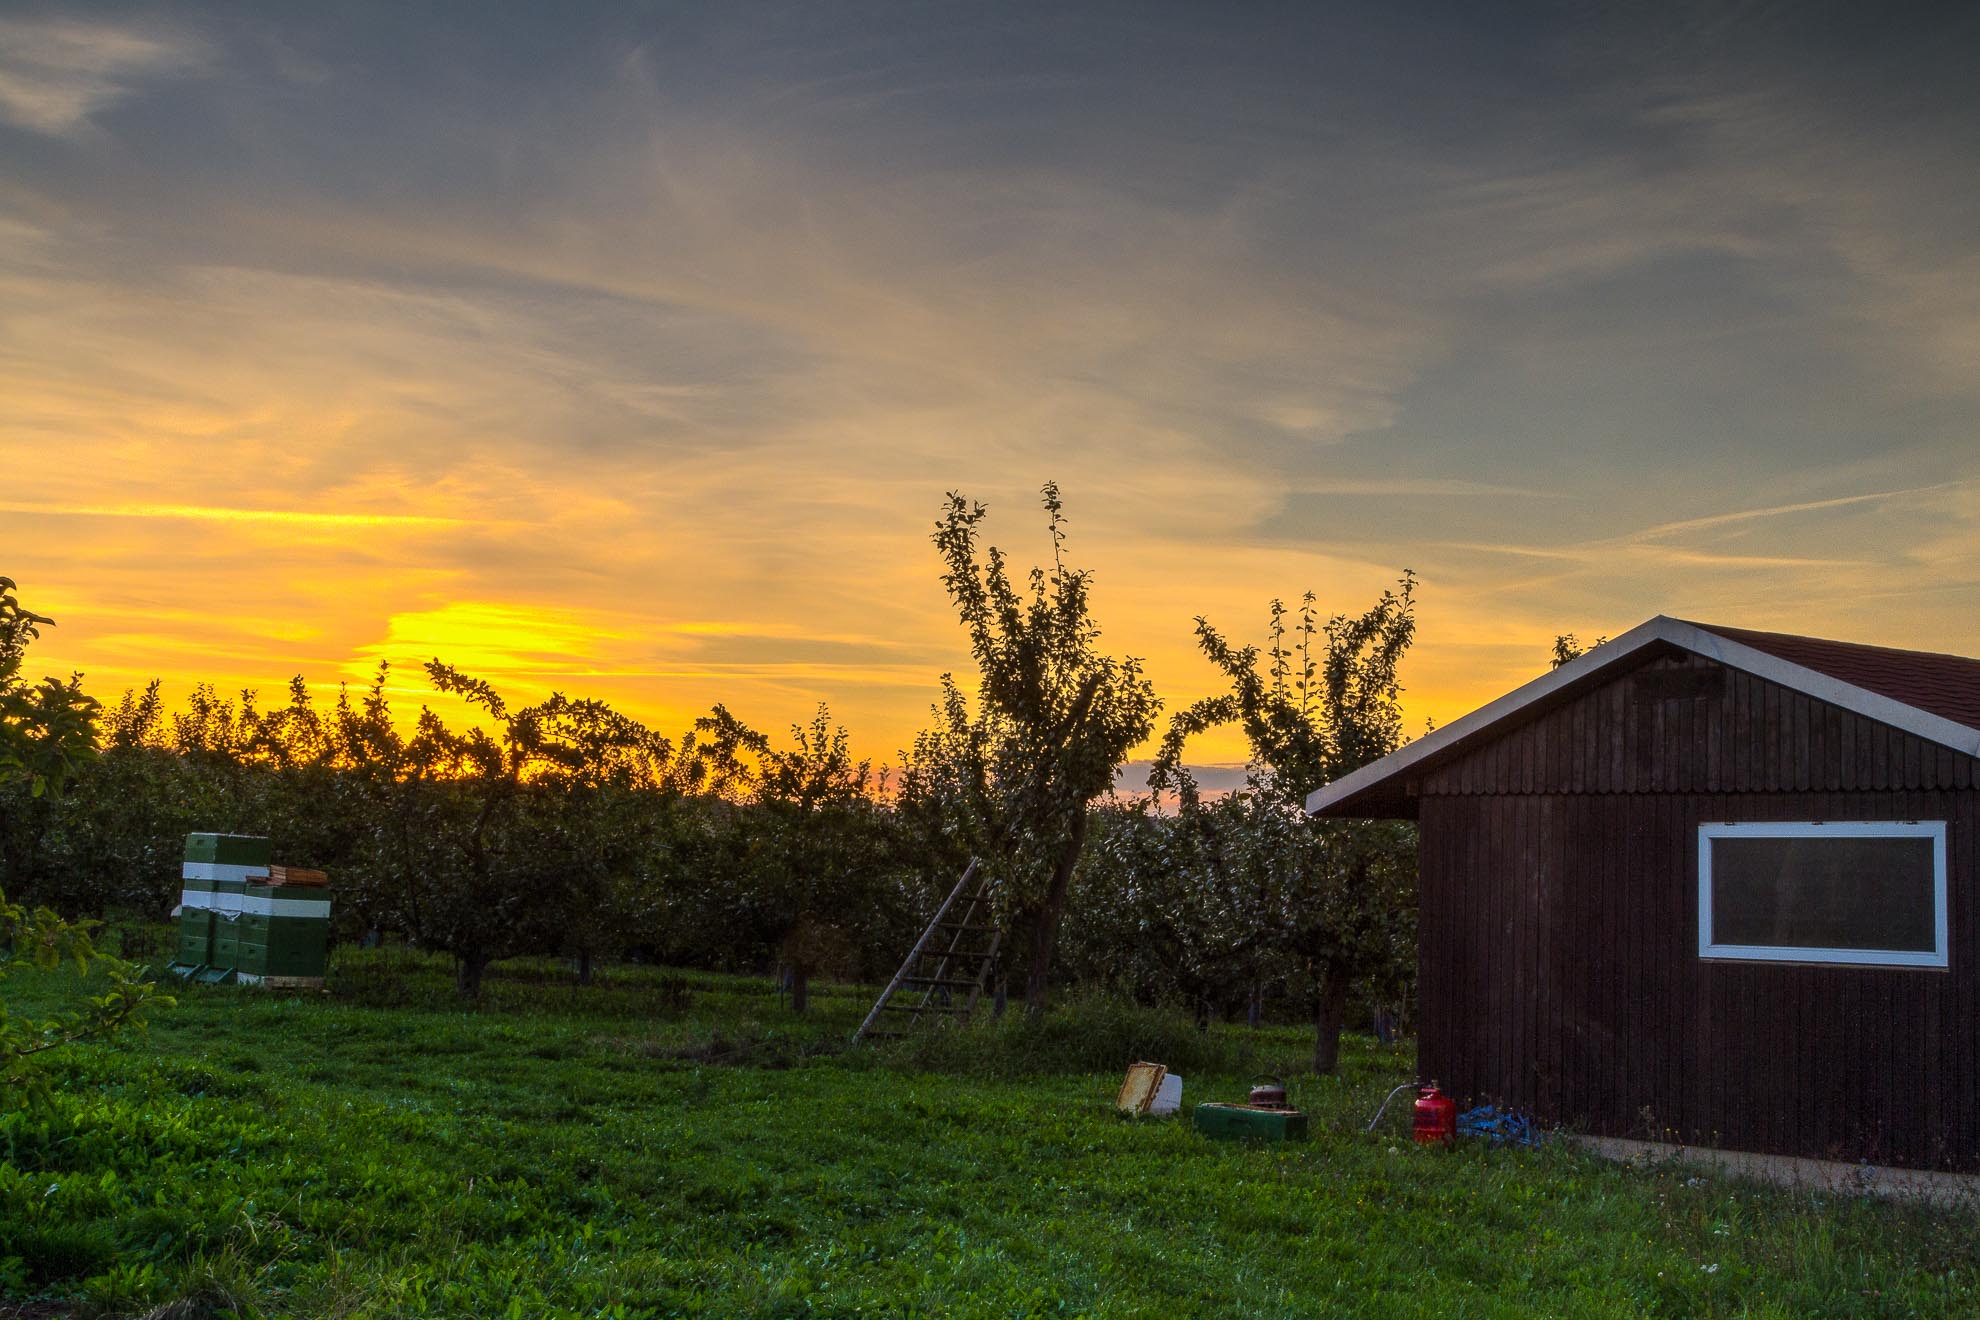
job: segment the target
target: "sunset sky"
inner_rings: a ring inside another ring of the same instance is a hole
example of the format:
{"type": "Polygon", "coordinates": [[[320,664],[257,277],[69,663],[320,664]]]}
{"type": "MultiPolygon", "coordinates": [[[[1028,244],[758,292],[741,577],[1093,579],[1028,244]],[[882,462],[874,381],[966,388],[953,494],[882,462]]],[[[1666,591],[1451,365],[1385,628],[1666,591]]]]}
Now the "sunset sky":
{"type": "MultiPolygon", "coordinates": [[[[1110,651],[1140,654],[1172,711],[1215,685],[1190,636],[1195,614],[1253,641],[1273,595],[1358,611],[1407,566],[1421,574],[1419,641],[1405,671],[1412,725],[1446,721],[1541,671],[1556,632],[1616,633],[1655,613],[1980,655],[1980,8],[1756,6],[882,5],[412,5],[0,6],[0,570],[58,624],[30,659],[109,698],[151,676],[278,692],[295,672],[327,691],[393,661],[409,714],[424,697],[417,663],[436,654],[526,699],[554,689],[609,698],[672,734],[716,700],[776,731],[827,699],[864,753],[888,762],[924,721],[941,671],[970,669],[928,536],[948,488],[991,505],[990,537],[1026,563],[1050,556],[1035,490],[1059,481],[1110,651]]],[[[1192,748],[1201,762],[1242,756],[1228,738],[1192,748]]]]}

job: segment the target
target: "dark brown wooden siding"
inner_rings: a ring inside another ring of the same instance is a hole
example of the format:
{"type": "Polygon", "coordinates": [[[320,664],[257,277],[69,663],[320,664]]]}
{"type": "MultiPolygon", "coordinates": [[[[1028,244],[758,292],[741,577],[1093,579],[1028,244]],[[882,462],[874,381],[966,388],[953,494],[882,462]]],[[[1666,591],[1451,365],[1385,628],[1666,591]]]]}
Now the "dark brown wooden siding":
{"type": "Polygon", "coordinates": [[[1971,759],[1766,682],[1698,660],[1663,661],[1608,683],[1443,767],[1421,782],[1421,1068],[1464,1100],[1510,1104],[1581,1131],[1811,1156],[1966,1169],[1980,1167],[1980,948],[1974,915],[1980,911],[1980,800],[1971,759]],[[1951,962],[1948,971],[1705,961],[1697,956],[1697,827],[1710,820],[1947,820],[1951,962]]]}
{"type": "Polygon", "coordinates": [[[1415,788],[1423,797],[1462,794],[1706,792],[1794,792],[1847,789],[1974,788],[1974,759],[1779,685],[1688,654],[1659,660],[1615,678],[1422,774],[1415,788]]]}

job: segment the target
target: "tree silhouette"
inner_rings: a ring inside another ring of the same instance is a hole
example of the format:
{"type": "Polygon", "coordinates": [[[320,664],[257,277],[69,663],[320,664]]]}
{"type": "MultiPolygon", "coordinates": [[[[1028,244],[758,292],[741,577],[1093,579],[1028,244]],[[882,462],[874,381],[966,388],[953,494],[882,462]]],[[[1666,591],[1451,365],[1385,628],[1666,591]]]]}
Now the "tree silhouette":
{"type": "Polygon", "coordinates": [[[1002,550],[979,544],[985,507],[951,491],[933,538],[945,566],[942,580],[969,638],[979,674],[975,707],[946,673],[935,723],[904,757],[903,797],[940,800],[953,828],[989,868],[1003,909],[1027,953],[1026,1004],[1034,1014],[1045,1006],[1053,950],[1070,882],[1087,834],[1089,803],[1108,791],[1129,750],[1149,736],[1161,704],[1134,657],[1110,658],[1097,650],[1100,629],[1090,613],[1090,573],[1065,565],[1063,508],[1057,484],[1047,483],[1041,491],[1052,547],[1051,568],[1033,567],[1022,585],[1013,580],[1002,550]]]}
{"type": "MultiPolygon", "coordinates": [[[[1407,829],[1385,824],[1314,822],[1304,815],[1304,800],[1315,788],[1393,751],[1403,740],[1398,667],[1414,636],[1414,575],[1408,573],[1361,616],[1336,615],[1321,625],[1311,591],[1303,597],[1296,622],[1278,599],[1270,604],[1269,646],[1234,648],[1205,618],[1197,618],[1198,644],[1229,682],[1230,692],[1197,702],[1174,717],[1151,771],[1150,789],[1178,791],[1182,827],[1211,825],[1181,759],[1186,739],[1216,726],[1238,724],[1250,747],[1250,794],[1257,800],[1248,827],[1273,836],[1270,847],[1250,849],[1255,873],[1245,887],[1271,894],[1261,907],[1271,942],[1306,966],[1314,983],[1315,1071],[1334,1071],[1350,985],[1358,978],[1394,980],[1396,959],[1409,955],[1412,836],[1407,829]]],[[[1204,877],[1202,883],[1229,884],[1222,875],[1204,877]]]]}

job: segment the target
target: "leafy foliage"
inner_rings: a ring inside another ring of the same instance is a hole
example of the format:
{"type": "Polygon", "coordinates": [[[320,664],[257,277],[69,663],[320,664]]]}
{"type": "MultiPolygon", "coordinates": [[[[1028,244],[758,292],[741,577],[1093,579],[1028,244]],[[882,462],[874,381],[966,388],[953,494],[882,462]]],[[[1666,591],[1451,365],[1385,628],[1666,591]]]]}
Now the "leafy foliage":
{"type": "Polygon", "coordinates": [[[1574,633],[1558,634],[1554,640],[1551,658],[1551,667],[1558,668],[1580,657],[1589,651],[1604,644],[1609,640],[1606,636],[1597,638],[1592,642],[1584,644],[1574,633]]]}
{"type": "Polygon", "coordinates": [[[617,887],[629,883],[641,856],[638,830],[623,828],[630,795],[653,792],[669,781],[673,754],[669,741],[597,701],[571,700],[558,693],[539,705],[512,710],[491,685],[434,660],[426,668],[437,690],[458,694],[483,711],[496,730],[451,730],[427,710],[402,755],[409,786],[419,792],[424,840],[417,846],[434,855],[432,868],[406,889],[408,928],[428,946],[447,950],[459,958],[461,991],[476,996],[488,963],[576,939],[585,952],[614,925],[608,915],[617,887]]]}
{"type": "MultiPolygon", "coordinates": [[[[1239,997],[1305,995],[1340,931],[1356,946],[1407,941],[1406,925],[1355,934],[1345,890],[1297,886],[1286,868],[1315,850],[1281,848],[1281,824],[1261,800],[1198,805],[1174,823],[1104,799],[1122,756],[1151,729],[1159,704],[1135,660],[1100,653],[1086,574],[1065,564],[1063,507],[1051,486],[1043,494],[1053,560],[1020,576],[980,537],[984,509],[952,495],[935,538],[983,680],[975,695],[945,675],[934,725],[917,739],[892,799],[825,708],[780,744],[720,705],[675,743],[602,703],[559,695],[520,709],[487,681],[434,660],[428,678],[475,708],[478,726],[452,728],[428,710],[409,723],[390,705],[390,671],[322,702],[299,677],[276,703],[199,686],[178,710],[166,710],[156,682],[101,711],[101,754],[76,758],[67,773],[76,792],[45,800],[35,836],[39,862],[16,898],[73,914],[163,914],[176,896],[179,845],[195,829],[269,835],[279,859],[332,873],[338,938],[372,940],[392,932],[455,958],[460,991],[476,997],[489,966],[508,958],[563,953],[584,985],[598,960],[621,955],[726,969],[781,968],[801,1012],[815,976],[889,973],[970,855],[985,856],[997,877],[1010,959],[1040,1005],[1069,904],[1075,902],[1073,979],[1128,988],[1144,1002],[1191,1001],[1204,1014],[1239,997]],[[1334,913],[1293,952],[1291,927],[1315,913],[1334,913]]],[[[1398,655],[1407,637],[1360,620],[1334,620],[1323,652],[1310,599],[1295,642],[1277,605],[1269,664],[1198,623],[1207,647],[1241,678],[1225,705],[1185,711],[1176,728],[1229,708],[1276,757],[1278,783],[1324,774],[1398,730],[1392,666],[1384,687],[1380,657],[1398,655]]],[[[1370,995],[1391,996],[1395,980],[1369,959],[1359,979],[1370,995]]],[[[1391,609],[1407,623],[1409,579],[1391,609]]]]}
{"type": "Polygon", "coordinates": [[[741,864],[713,884],[735,886],[729,903],[747,922],[765,930],[791,976],[792,1006],[800,1014],[807,1009],[810,978],[823,970],[852,971],[855,936],[847,922],[881,905],[890,858],[884,818],[874,795],[870,763],[851,758],[847,729],[833,725],[823,702],[810,723],[791,727],[792,746],[780,748],[719,705],[695,726],[704,739],[700,749],[711,783],[754,809],[747,814],[730,813],[731,824],[748,832],[734,847],[741,864]]]}
{"type": "Polygon", "coordinates": [[[1221,725],[1239,724],[1250,746],[1253,773],[1270,775],[1271,789],[1289,801],[1303,801],[1315,788],[1393,751],[1404,742],[1398,668],[1415,636],[1414,575],[1406,571],[1400,582],[1360,616],[1336,615],[1320,624],[1314,592],[1304,593],[1295,623],[1281,600],[1271,601],[1268,646],[1234,648],[1205,617],[1195,620],[1199,646],[1232,687],[1229,693],[1199,701],[1173,718],[1157,758],[1150,787],[1194,793],[1180,759],[1186,739],[1221,725]]]}
{"type": "Polygon", "coordinates": [[[28,1070],[25,1061],[43,1052],[80,1041],[106,1037],[127,1026],[143,1023],[148,1009],[172,1005],[171,997],[157,996],[136,967],[100,952],[94,940],[98,922],[66,921],[47,908],[28,909],[0,895],[0,993],[5,990],[10,971],[28,966],[49,972],[68,964],[79,977],[97,968],[107,977],[99,993],[86,994],[42,1015],[18,1016],[0,996],[0,1098],[46,1100],[39,1077],[28,1070]]]}
{"type": "Polygon", "coordinates": [[[16,888],[33,872],[52,816],[52,802],[75,769],[93,751],[96,702],[81,691],[79,674],[64,680],[50,677],[32,685],[20,677],[28,646],[52,620],[21,607],[12,578],[0,577],[0,889],[16,888]]]}
{"type": "MultiPolygon", "coordinates": [[[[81,693],[78,679],[49,679],[33,688],[19,680],[27,646],[51,620],[20,607],[13,580],[0,576],[0,801],[6,811],[8,879],[18,876],[33,861],[47,819],[45,810],[60,794],[72,771],[93,752],[96,703],[81,693]]],[[[81,976],[97,966],[108,975],[103,989],[38,1016],[21,1017],[0,997],[0,1097],[37,1096],[24,1061],[56,1047],[106,1035],[142,1020],[147,1006],[172,1002],[157,998],[132,966],[99,953],[93,938],[95,922],[68,922],[46,907],[29,908],[9,900],[0,887],[0,992],[11,970],[27,965],[49,971],[67,963],[81,976]]]]}

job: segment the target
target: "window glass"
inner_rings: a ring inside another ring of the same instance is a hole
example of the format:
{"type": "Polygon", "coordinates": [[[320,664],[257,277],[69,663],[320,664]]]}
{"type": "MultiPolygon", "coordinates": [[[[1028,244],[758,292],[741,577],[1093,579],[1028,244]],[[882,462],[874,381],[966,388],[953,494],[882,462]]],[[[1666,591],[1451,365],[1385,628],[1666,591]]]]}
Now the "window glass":
{"type": "Polygon", "coordinates": [[[1711,840],[1711,932],[1712,944],[1931,953],[1937,941],[1935,841],[1930,837],[1719,837],[1711,840]]]}

